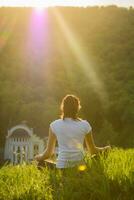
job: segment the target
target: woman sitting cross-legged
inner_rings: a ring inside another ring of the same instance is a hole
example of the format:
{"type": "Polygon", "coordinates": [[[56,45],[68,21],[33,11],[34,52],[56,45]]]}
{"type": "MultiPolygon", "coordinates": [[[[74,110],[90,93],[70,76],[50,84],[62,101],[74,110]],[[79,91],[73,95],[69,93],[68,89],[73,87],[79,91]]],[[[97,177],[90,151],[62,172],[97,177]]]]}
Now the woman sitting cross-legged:
{"type": "Polygon", "coordinates": [[[49,159],[54,153],[56,142],[57,140],[58,144],[58,157],[56,163],[56,168],[64,168],[73,167],[80,163],[84,163],[84,153],[83,155],[84,148],[83,144],[85,139],[85,141],[87,148],[91,155],[97,154],[106,150],[110,150],[110,146],[100,147],[102,148],[98,147],[95,146],[92,134],[92,130],[91,126],[88,121],[78,118],[78,111],[79,111],[81,107],[79,98],[73,95],[66,95],[63,99],[61,105],[61,107],[62,115],[60,119],[54,121],[50,124],[48,142],[47,146],[45,150],[42,154],[36,155],[35,158],[38,162],[42,162],[43,161],[45,162],[47,166],[51,166],[55,164],[53,163],[45,160],[49,159]]]}

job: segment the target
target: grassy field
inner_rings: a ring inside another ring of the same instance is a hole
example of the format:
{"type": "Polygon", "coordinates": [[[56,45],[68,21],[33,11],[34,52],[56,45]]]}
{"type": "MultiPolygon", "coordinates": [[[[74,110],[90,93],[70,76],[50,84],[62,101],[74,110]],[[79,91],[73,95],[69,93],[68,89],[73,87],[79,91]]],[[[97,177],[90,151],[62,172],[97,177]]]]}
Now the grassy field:
{"type": "Polygon", "coordinates": [[[11,166],[3,166],[0,170],[0,200],[26,200],[78,200],[134,200],[134,150],[132,149],[125,150],[119,149],[114,149],[107,155],[102,155],[97,158],[91,159],[88,157],[85,158],[87,165],[86,169],[82,166],[78,168],[73,169],[69,169],[65,171],[55,170],[45,168],[42,170],[38,170],[35,164],[31,165],[11,166]]]}

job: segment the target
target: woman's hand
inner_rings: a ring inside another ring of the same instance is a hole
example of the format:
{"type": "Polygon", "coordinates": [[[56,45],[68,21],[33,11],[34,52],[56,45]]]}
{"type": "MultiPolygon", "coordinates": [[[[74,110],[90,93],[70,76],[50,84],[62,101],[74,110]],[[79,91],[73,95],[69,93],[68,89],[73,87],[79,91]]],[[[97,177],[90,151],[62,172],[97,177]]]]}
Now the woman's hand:
{"type": "Polygon", "coordinates": [[[44,155],[43,154],[39,154],[34,157],[36,161],[38,161],[39,162],[44,160],[44,155]]]}
{"type": "Polygon", "coordinates": [[[107,145],[109,146],[101,147],[96,147],[96,154],[97,154],[100,153],[98,154],[105,153],[106,153],[110,151],[111,150],[111,146],[107,145]]]}
{"type": "Polygon", "coordinates": [[[111,146],[109,145],[104,147],[104,151],[108,151],[111,150],[111,146]]]}
{"type": "Polygon", "coordinates": [[[103,152],[107,152],[111,150],[111,146],[107,145],[109,146],[105,146],[103,149],[103,152]]]}
{"type": "Polygon", "coordinates": [[[56,138],[55,134],[50,130],[52,129],[49,129],[49,134],[47,146],[45,150],[42,154],[39,154],[35,156],[35,160],[39,162],[43,161],[51,157],[53,154],[55,147],[56,142],[56,138]]]}

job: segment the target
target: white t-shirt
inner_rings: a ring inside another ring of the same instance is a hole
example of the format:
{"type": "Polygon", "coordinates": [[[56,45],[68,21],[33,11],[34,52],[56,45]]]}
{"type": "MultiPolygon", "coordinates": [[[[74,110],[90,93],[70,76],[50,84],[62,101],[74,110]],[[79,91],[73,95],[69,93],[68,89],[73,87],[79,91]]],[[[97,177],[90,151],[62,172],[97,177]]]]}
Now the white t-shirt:
{"type": "Polygon", "coordinates": [[[91,132],[92,129],[89,123],[85,120],[74,120],[70,118],[66,118],[63,120],[64,119],[60,119],[53,121],[50,125],[50,127],[52,131],[56,136],[58,141],[58,156],[56,164],[57,169],[58,168],[64,168],[69,166],[73,166],[74,163],[83,159],[83,146],[84,138],[87,133],[91,132]]]}

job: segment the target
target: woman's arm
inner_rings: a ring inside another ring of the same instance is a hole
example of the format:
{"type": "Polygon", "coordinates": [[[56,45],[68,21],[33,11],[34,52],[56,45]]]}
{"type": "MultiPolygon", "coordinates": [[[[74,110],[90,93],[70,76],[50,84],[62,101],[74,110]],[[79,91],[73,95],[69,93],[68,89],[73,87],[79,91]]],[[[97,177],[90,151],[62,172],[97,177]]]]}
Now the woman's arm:
{"type": "Polygon", "coordinates": [[[97,154],[106,150],[112,149],[111,148],[110,146],[100,147],[96,147],[94,141],[92,133],[87,133],[89,134],[86,134],[85,138],[85,142],[88,150],[90,151],[91,155],[96,154],[97,154]]]}
{"type": "Polygon", "coordinates": [[[42,154],[36,155],[35,158],[38,162],[39,161],[45,160],[51,157],[54,153],[55,146],[56,142],[56,137],[54,133],[52,131],[50,127],[49,129],[49,133],[47,146],[45,150],[42,154]]]}

